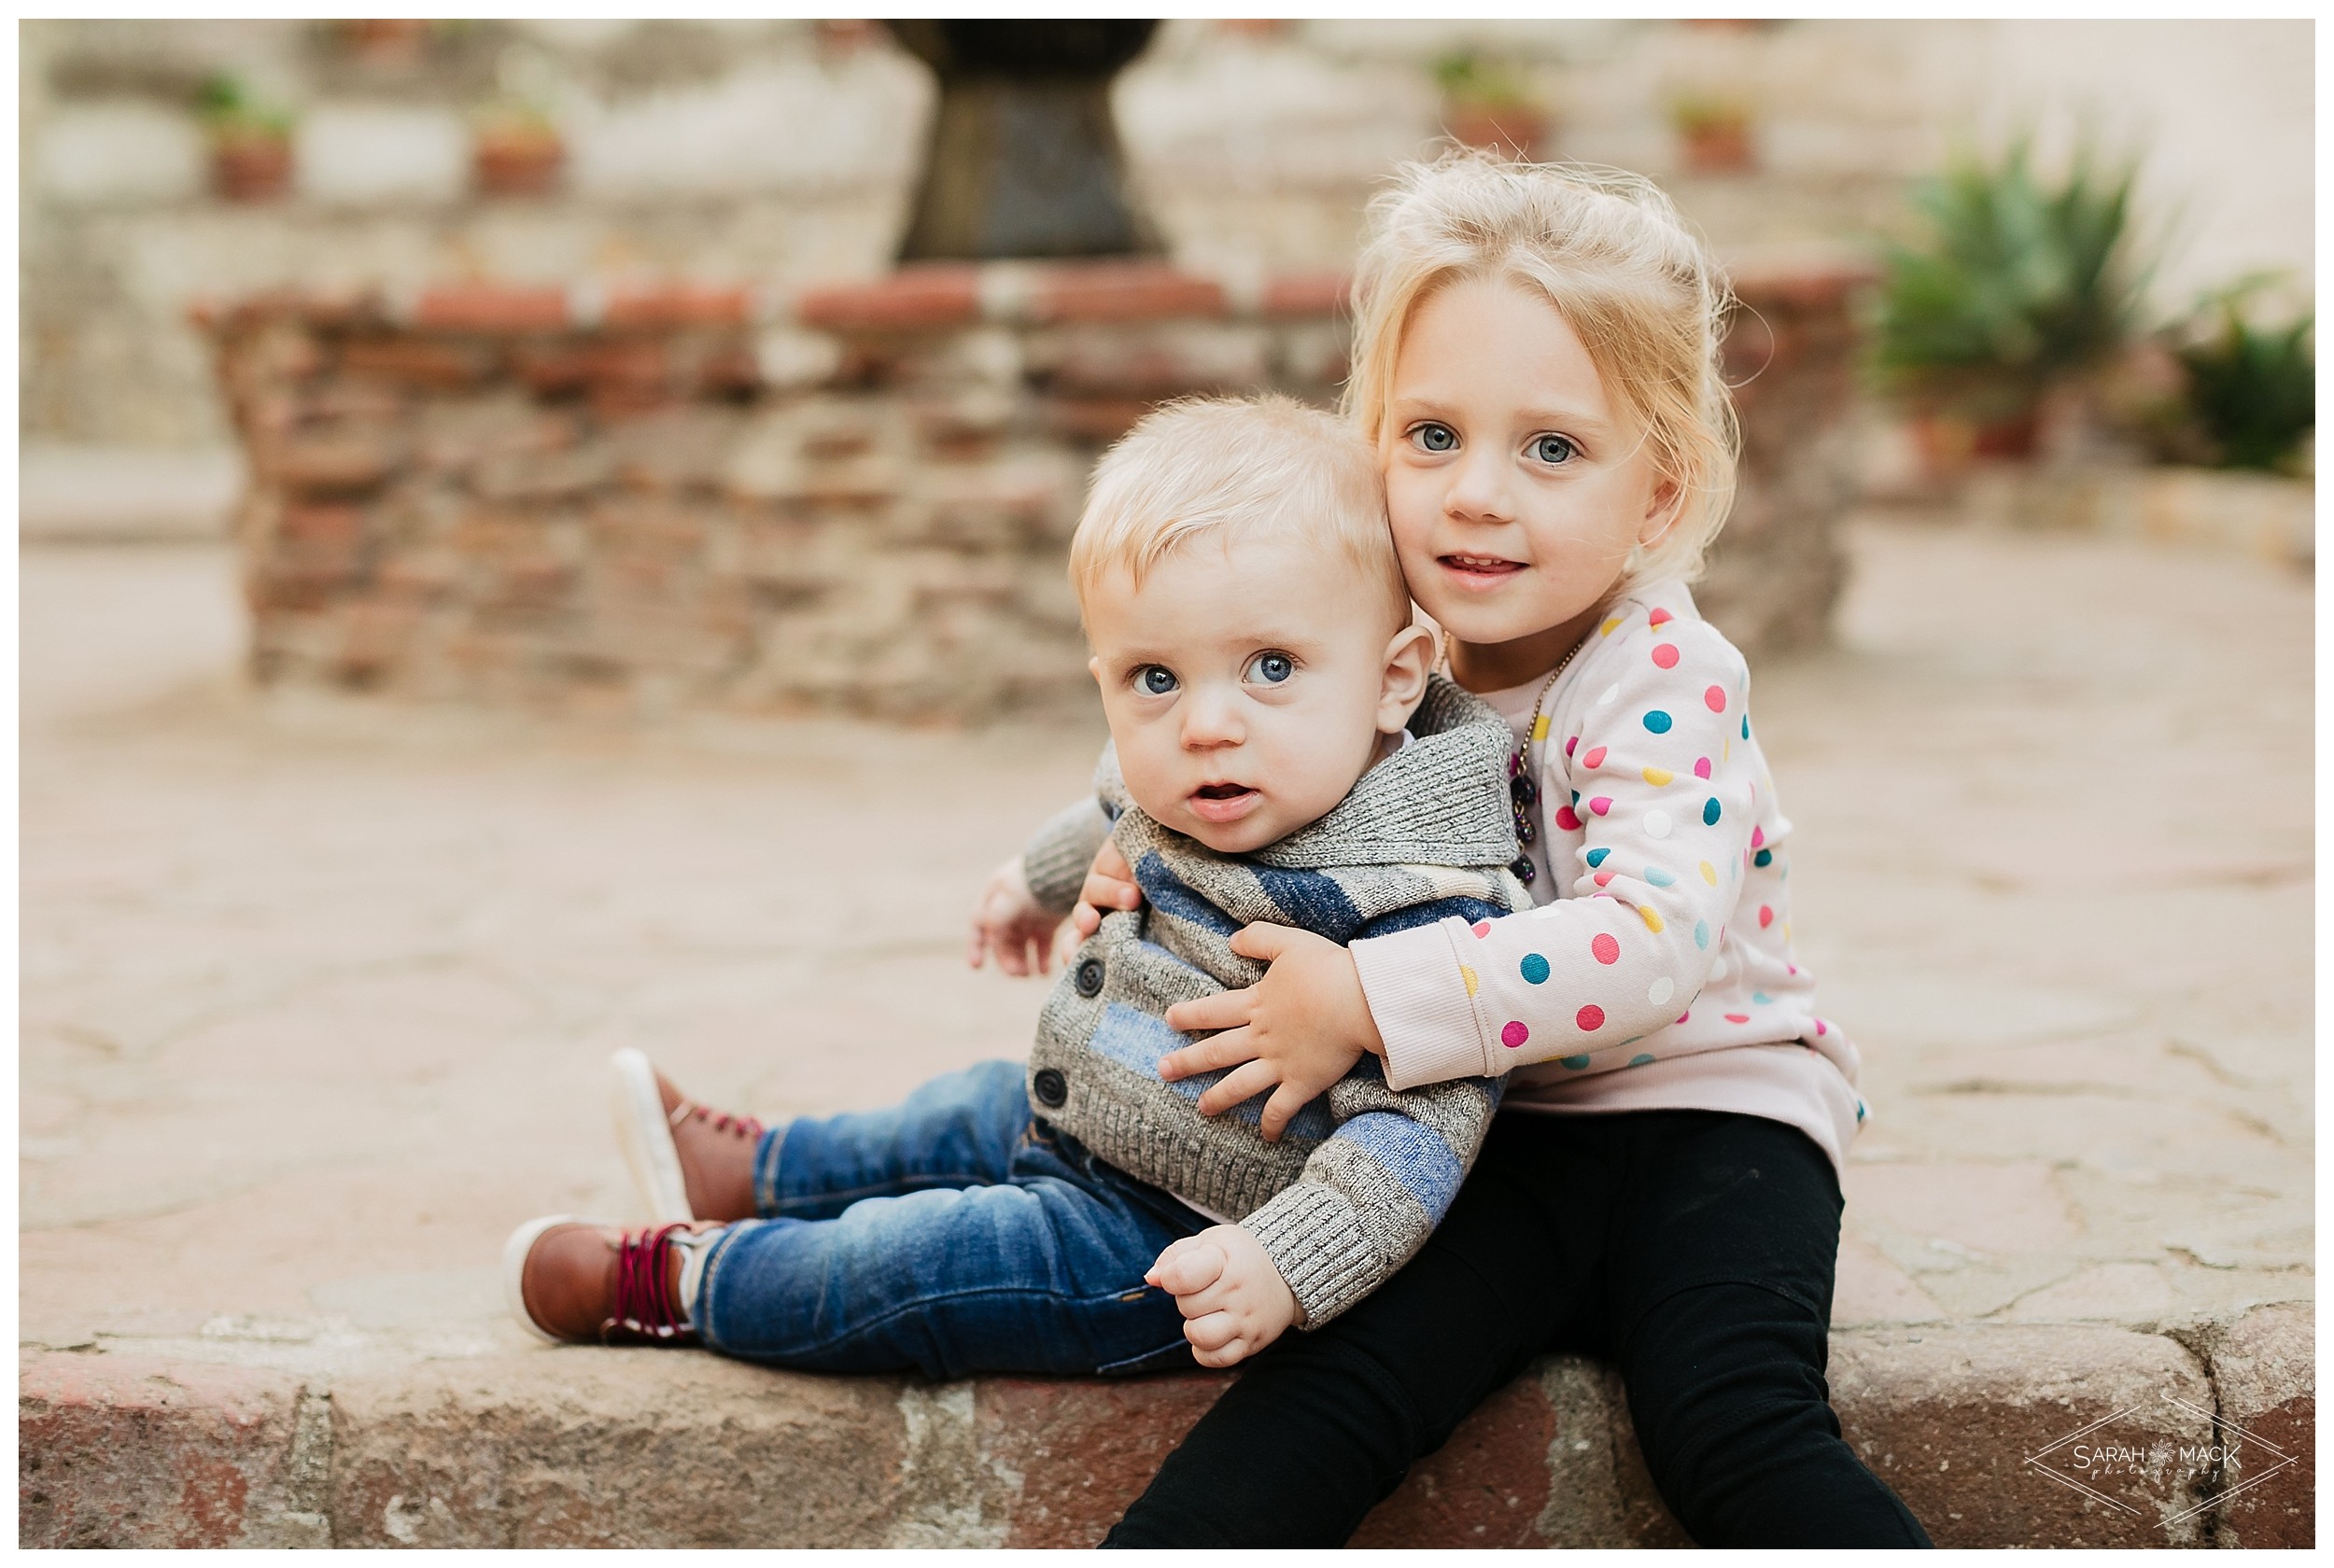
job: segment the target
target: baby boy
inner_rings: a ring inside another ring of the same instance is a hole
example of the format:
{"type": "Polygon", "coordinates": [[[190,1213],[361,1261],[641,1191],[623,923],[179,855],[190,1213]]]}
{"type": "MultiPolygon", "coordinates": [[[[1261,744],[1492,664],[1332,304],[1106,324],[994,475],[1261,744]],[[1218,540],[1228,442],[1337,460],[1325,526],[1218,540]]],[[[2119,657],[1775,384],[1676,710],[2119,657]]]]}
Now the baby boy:
{"type": "Polygon", "coordinates": [[[1413,623],[1367,444],[1333,418],[1283,399],[1185,402],[1153,413],[1102,461],[1072,547],[1071,567],[1111,735],[1091,797],[1054,819],[988,894],[976,938],[1018,970],[1051,942],[1105,835],[1133,869],[1144,907],[1104,915],[1046,1001],[1028,1064],[988,1063],[933,1081],[890,1110],[797,1120],[773,1128],[693,1104],[631,1051],[615,1062],[619,1139],[661,1225],[639,1232],[555,1215],[520,1228],[506,1255],[513,1309],[546,1338],[698,1343],[740,1357],[823,1370],[1113,1372],[1244,1359],[1293,1325],[1316,1326],[1370,1293],[1418,1248],[1455,1195],[1497,1101],[1497,1084],[1472,1079],[1391,1092],[1371,1057],[1267,1139],[1259,1097],[1211,1119],[1194,1102],[1221,1074],[1162,1082],[1158,1061],[1190,1040],[1163,1022],[1170,1006],[1256,982],[1273,940],[1251,923],[1300,928],[1342,944],[1459,915],[1474,920],[1523,907],[1505,768],[1511,740],[1504,721],[1430,671],[1432,637],[1413,623]]]}

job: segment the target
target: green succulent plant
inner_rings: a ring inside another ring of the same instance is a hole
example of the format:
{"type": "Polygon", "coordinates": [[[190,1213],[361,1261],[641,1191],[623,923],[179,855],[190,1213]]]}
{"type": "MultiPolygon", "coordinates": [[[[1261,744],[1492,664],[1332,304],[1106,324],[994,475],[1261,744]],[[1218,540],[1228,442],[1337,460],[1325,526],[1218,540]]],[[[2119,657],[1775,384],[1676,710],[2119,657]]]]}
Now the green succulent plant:
{"type": "Polygon", "coordinates": [[[2313,429],[2315,391],[2313,312],[2278,327],[2257,326],[2248,319],[2245,305],[2267,279],[2252,279],[2207,299],[2173,352],[2186,372],[2186,405],[2219,467],[2279,470],[2292,468],[2303,437],[2313,429]]]}
{"type": "Polygon", "coordinates": [[[2031,408],[2051,385],[2105,363],[2133,334],[2147,267],[2131,218],[2136,160],[2102,165],[2093,147],[2081,147],[2064,179],[2047,184],[2033,172],[2030,143],[2021,137],[1997,162],[1966,156],[1918,189],[1915,200],[1930,231],[1922,244],[1894,245],[1888,254],[1877,314],[1875,361],[1884,382],[1977,420],[2006,418],[2031,408]]]}
{"type": "Polygon", "coordinates": [[[288,109],[258,98],[241,78],[224,72],[206,78],[196,92],[196,109],[214,133],[281,136],[288,134],[294,119],[288,109]]]}
{"type": "Polygon", "coordinates": [[[1526,105],[1530,97],[1520,76],[1510,67],[1489,61],[1472,50],[1459,50],[1440,57],[1432,70],[1444,97],[1454,103],[1491,109],[1517,108],[1526,105]]]}

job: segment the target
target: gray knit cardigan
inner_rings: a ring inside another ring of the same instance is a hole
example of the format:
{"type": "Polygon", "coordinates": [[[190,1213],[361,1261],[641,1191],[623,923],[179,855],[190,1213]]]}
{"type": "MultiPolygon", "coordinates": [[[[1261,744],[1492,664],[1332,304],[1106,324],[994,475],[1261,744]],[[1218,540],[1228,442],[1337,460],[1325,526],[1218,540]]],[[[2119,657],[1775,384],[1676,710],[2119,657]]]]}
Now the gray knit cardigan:
{"type": "Polygon", "coordinates": [[[1413,740],[1367,772],[1345,799],[1315,823],[1244,857],[1224,856],[1159,824],[1128,799],[1109,749],[1097,771],[1097,799],[1062,813],[1042,829],[1023,858],[1032,889],[1046,907],[1066,911],[1106,830],[1127,859],[1146,899],[1139,910],[1111,913],[1076,953],[1044,1006],[1027,1075],[1033,1111],[1110,1164],[1203,1209],[1233,1218],[1260,1240],[1299,1303],[1304,1326],[1318,1326],[1367,1295],[1410,1257],[1442,1217],[1474,1159],[1500,1091],[1498,1081],[1471,1077],[1395,1093],[1372,1056],[1296,1115],[1277,1143],[1260,1137],[1261,1095],[1216,1117],[1202,1117],[1194,1102],[1222,1071],[1164,1084],[1156,1071],[1160,1057],[1195,1040],[1162,1021],[1170,1005],[1255,983],[1265,966],[1232,953],[1228,938],[1252,920],[1298,926],[1343,944],[1460,915],[1471,921],[1529,907],[1530,898],[1509,867],[1517,853],[1506,774],[1511,737],[1503,719],[1439,676],[1408,724],[1413,740]]]}

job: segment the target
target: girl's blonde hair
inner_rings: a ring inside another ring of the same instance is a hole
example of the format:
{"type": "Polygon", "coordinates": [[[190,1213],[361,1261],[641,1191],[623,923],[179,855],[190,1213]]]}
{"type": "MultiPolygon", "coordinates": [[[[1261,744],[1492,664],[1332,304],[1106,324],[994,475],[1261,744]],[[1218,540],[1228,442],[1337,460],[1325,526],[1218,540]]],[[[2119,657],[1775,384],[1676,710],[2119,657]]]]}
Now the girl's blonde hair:
{"type": "Polygon", "coordinates": [[[1483,152],[1461,151],[1399,168],[1394,186],[1371,202],[1369,232],[1352,285],[1357,330],[1343,411],[1373,442],[1383,442],[1396,360],[1409,322],[1423,302],[1451,284],[1473,278],[1505,278],[1541,294],[1579,336],[1609,392],[1641,421],[1654,469],[1680,488],[1677,512],[1665,533],[1633,552],[1621,578],[1620,590],[1661,578],[1695,578],[1733,500],[1740,437],[1717,354],[1731,296],[1721,270],[1664,192],[1641,176],[1609,168],[1514,162],[1483,152]]]}

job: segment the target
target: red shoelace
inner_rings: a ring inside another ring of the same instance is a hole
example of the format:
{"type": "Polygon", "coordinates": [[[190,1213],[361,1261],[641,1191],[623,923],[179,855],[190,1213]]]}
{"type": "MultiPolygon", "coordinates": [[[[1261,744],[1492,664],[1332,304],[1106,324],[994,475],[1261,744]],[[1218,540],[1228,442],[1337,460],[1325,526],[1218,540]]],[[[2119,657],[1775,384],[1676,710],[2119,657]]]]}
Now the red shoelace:
{"type": "Polygon", "coordinates": [[[628,1331],[666,1341],[688,1335],[687,1315],[672,1279],[673,1235],[692,1229],[687,1224],[672,1224],[634,1232],[626,1230],[620,1240],[616,1290],[609,1323],[603,1329],[603,1338],[614,1331],[628,1331]]]}
{"type": "Polygon", "coordinates": [[[692,1102],[688,1107],[690,1115],[696,1120],[709,1123],[714,1132],[734,1130],[738,1136],[758,1139],[766,1129],[762,1122],[750,1115],[713,1112],[710,1108],[692,1102]]]}

